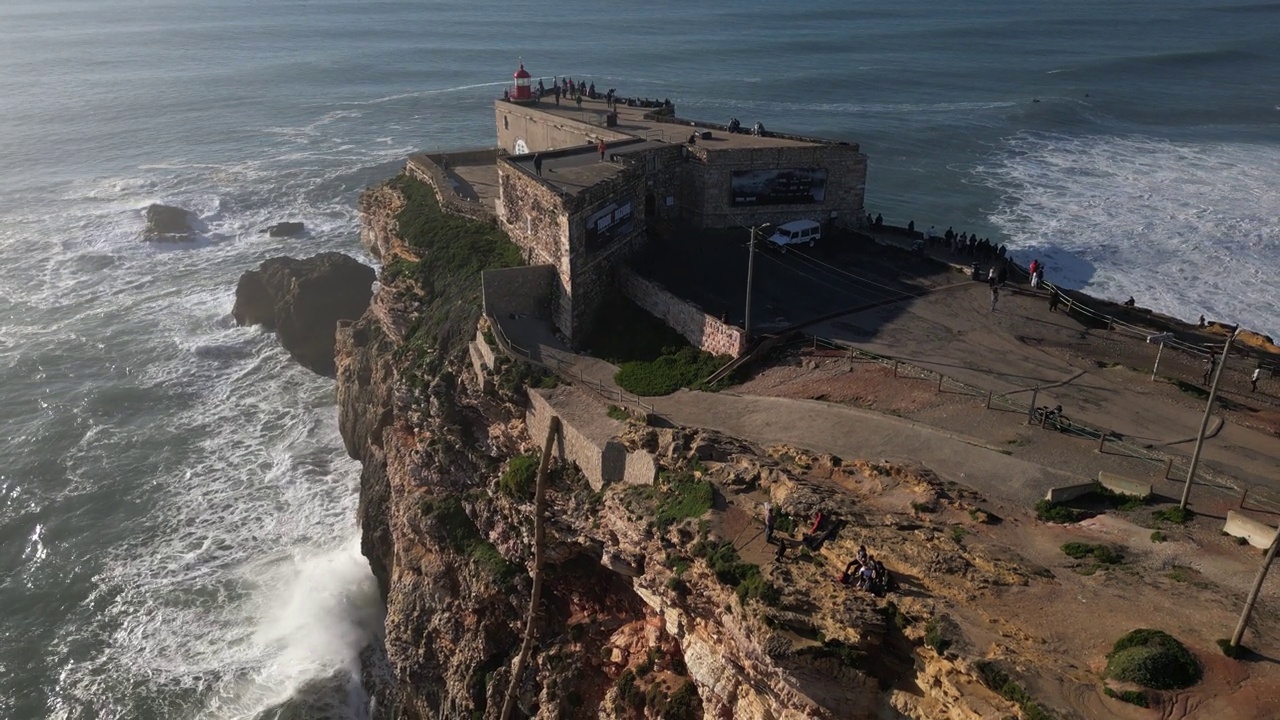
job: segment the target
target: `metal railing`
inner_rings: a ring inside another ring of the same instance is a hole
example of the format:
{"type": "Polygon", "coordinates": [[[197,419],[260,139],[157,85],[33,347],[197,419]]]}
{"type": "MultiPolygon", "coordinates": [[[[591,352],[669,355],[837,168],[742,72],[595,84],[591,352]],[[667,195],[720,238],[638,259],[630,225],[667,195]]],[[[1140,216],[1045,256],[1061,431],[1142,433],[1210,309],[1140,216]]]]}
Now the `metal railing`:
{"type": "Polygon", "coordinates": [[[608,401],[615,401],[620,405],[629,406],[650,415],[656,412],[655,406],[642,400],[639,396],[624,391],[619,388],[609,386],[586,376],[573,364],[554,357],[541,358],[535,357],[531,351],[522,347],[511,341],[498,321],[491,315],[486,315],[489,324],[494,330],[493,335],[500,349],[512,359],[541,367],[576,385],[584,386],[600,397],[608,401]]]}
{"type": "MultiPolygon", "coordinates": [[[[958,380],[899,358],[875,353],[814,335],[810,335],[806,338],[789,343],[793,347],[801,344],[808,345],[815,351],[819,348],[839,351],[854,362],[873,362],[893,369],[894,378],[936,380],[938,392],[960,393],[984,399],[986,408],[1020,413],[1027,416],[1027,422],[1045,427],[1047,418],[1041,418],[1038,423],[1034,420],[1035,398],[1041,388],[1026,388],[999,393],[958,380]],[[1032,392],[1032,401],[1022,401],[1012,395],[1032,392]]],[[[1176,480],[1189,472],[1189,460],[1154,449],[1132,444],[1108,429],[1101,429],[1070,420],[1064,423],[1055,423],[1054,427],[1065,434],[1095,442],[1099,452],[1110,451],[1164,467],[1162,478],[1176,480]]],[[[1248,486],[1201,463],[1197,470],[1197,481],[1209,481],[1222,487],[1240,491],[1248,486]]],[[[1249,499],[1280,509],[1280,500],[1261,496],[1265,493],[1261,488],[1253,487],[1248,489],[1249,499]]]]}

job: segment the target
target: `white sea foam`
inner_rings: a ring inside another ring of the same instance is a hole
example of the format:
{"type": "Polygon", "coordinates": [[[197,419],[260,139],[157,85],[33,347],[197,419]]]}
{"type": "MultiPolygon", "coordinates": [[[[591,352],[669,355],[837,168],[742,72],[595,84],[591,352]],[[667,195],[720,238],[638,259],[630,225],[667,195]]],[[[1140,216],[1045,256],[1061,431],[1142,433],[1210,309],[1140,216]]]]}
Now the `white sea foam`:
{"type": "Polygon", "coordinates": [[[1002,201],[989,215],[1023,260],[1035,256],[1047,263],[1047,278],[1120,302],[1132,295],[1139,304],[1186,319],[1203,315],[1278,336],[1280,332],[1280,292],[1276,291],[1275,261],[1280,255],[1280,193],[1275,192],[1275,178],[1280,176],[1280,147],[1238,143],[1179,143],[1145,137],[1072,137],[1049,134],[1025,134],[1011,138],[993,161],[978,171],[983,178],[1002,193],[1002,201]]]}

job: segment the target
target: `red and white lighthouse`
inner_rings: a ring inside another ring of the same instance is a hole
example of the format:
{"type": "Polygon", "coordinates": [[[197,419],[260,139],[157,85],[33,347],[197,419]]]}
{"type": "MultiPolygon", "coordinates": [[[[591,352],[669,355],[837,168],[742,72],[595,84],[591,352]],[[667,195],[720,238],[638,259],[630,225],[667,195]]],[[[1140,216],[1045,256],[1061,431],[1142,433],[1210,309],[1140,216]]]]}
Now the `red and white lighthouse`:
{"type": "Polygon", "coordinates": [[[523,63],[521,63],[518,70],[514,74],[514,85],[509,98],[512,102],[526,103],[534,100],[531,84],[532,79],[530,74],[524,67],[523,63]]]}

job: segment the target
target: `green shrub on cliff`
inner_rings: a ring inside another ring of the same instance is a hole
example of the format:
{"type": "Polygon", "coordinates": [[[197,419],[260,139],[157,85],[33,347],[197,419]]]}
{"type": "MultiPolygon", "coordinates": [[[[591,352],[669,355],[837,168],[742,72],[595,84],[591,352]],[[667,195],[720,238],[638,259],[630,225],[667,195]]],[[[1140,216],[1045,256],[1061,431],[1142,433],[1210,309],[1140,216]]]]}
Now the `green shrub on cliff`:
{"type": "Polygon", "coordinates": [[[530,454],[512,457],[499,480],[499,489],[506,496],[517,499],[526,500],[532,497],[534,493],[539,462],[539,456],[530,454]]]}
{"type": "Polygon", "coordinates": [[[666,349],[662,355],[651,361],[633,361],[622,364],[615,376],[615,382],[626,391],[641,396],[657,396],[666,395],[684,387],[695,389],[714,389],[703,385],[704,380],[718,370],[731,359],[727,356],[716,356],[693,347],[688,346],[678,349],[666,349]]]}
{"type": "Polygon", "coordinates": [[[524,264],[518,248],[496,225],[449,214],[441,209],[430,185],[403,174],[388,182],[404,197],[405,204],[396,217],[399,237],[424,259],[414,264],[398,265],[388,268],[394,277],[411,274],[423,290],[423,310],[410,340],[411,346],[423,351],[451,351],[473,333],[480,306],[480,272],[485,269],[519,266],[524,264]]]}
{"type": "Polygon", "coordinates": [[[448,547],[457,554],[471,559],[498,579],[506,580],[515,576],[516,568],[506,561],[493,545],[483,538],[457,496],[449,495],[444,497],[423,499],[421,505],[422,514],[430,521],[434,521],[448,547]]]}
{"type": "Polygon", "coordinates": [[[660,497],[655,511],[654,522],[660,529],[687,518],[699,518],[713,507],[714,499],[714,490],[708,482],[695,479],[690,475],[683,474],[673,477],[664,476],[661,480],[662,484],[660,497]]]}
{"type": "Polygon", "coordinates": [[[1195,684],[1201,679],[1202,671],[1194,656],[1176,639],[1162,631],[1150,629],[1137,629],[1118,639],[1107,657],[1106,676],[1158,690],[1182,689],[1195,684]]]}

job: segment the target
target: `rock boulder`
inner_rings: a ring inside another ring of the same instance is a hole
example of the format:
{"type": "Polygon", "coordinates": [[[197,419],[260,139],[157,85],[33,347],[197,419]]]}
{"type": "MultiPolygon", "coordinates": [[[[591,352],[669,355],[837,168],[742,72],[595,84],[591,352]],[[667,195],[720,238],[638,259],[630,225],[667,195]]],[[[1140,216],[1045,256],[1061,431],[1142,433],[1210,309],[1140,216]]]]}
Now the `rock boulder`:
{"type": "Polygon", "coordinates": [[[283,221],[269,226],[262,231],[272,237],[292,237],[300,235],[305,231],[304,223],[295,221],[283,221]]]}
{"type": "Polygon", "coordinates": [[[161,204],[151,204],[146,211],[146,225],[143,232],[143,238],[150,241],[183,241],[191,239],[194,233],[192,225],[192,214],[185,209],[161,204]]]}
{"type": "Polygon", "coordinates": [[[334,347],[338,320],[356,320],[364,313],[370,302],[375,271],[344,254],[331,252],[304,259],[281,257],[265,260],[258,269],[245,272],[239,280],[232,314],[239,325],[261,325],[277,333],[283,347],[303,366],[319,374],[331,377],[335,376],[334,347]]]}

